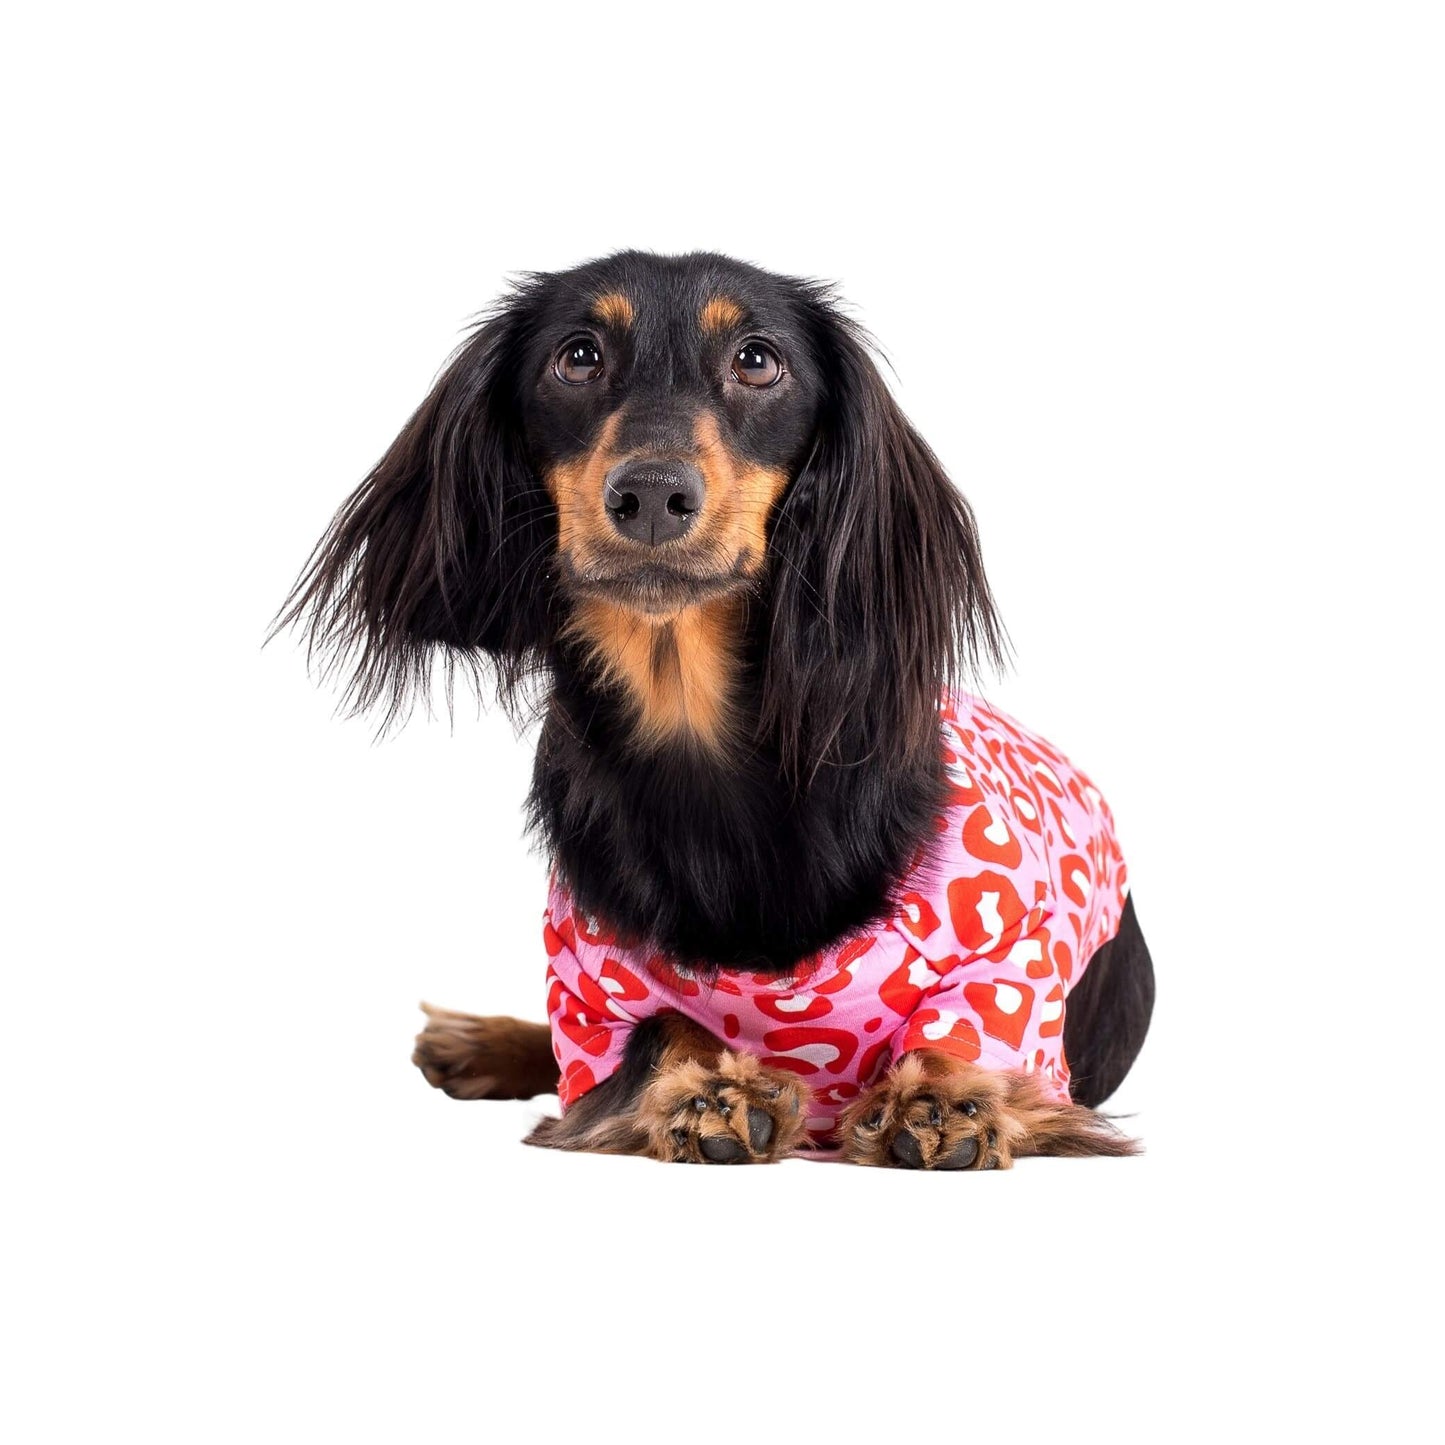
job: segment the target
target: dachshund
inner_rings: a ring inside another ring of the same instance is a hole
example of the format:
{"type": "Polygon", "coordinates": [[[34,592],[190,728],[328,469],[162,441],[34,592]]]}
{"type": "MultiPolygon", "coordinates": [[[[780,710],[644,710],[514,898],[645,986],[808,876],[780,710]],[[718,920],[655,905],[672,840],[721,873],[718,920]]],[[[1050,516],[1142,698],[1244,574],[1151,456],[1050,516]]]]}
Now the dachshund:
{"type": "Polygon", "coordinates": [[[346,705],[396,725],[442,681],[449,703],[458,677],[493,694],[515,719],[542,713],[528,817],[554,868],[546,919],[548,1024],[428,1010],[413,1059],[429,1082],[456,1098],[560,1096],[564,1111],[531,1132],[534,1145],[704,1163],[763,1162],[818,1148],[862,1164],[942,1170],[1006,1168],[1024,1154],[1127,1155],[1139,1147],[1094,1110],[1121,1082],[1145,1039],[1155,988],[1107,805],[1066,756],[960,685],[1007,652],[970,508],[891,396],[863,331],[829,288],[707,253],[670,257],[629,250],[561,273],[526,274],[475,327],[385,455],[336,514],[274,624],[303,628],[323,674],[343,677],[346,705]]]}

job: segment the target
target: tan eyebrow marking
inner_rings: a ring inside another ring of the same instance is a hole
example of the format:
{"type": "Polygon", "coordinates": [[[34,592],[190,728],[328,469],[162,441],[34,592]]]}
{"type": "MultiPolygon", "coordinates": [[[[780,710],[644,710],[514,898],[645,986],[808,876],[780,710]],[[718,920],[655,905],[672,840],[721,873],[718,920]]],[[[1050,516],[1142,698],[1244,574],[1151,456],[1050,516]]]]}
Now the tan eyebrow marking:
{"type": "Polygon", "coordinates": [[[702,328],[705,332],[718,332],[737,325],[742,321],[744,314],[742,307],[735,301],[726,296],[716,295],[707,300],[700,311],[700,320],[702,328]]]}
{"type": "Polygon", "coordinates": [[[630,298],[619,292],[610,292],[597,297],[593,303],[592,310],[595,317],[605,323],[621,328],[630,327],[635,318],[635,310],[630,298]]]}

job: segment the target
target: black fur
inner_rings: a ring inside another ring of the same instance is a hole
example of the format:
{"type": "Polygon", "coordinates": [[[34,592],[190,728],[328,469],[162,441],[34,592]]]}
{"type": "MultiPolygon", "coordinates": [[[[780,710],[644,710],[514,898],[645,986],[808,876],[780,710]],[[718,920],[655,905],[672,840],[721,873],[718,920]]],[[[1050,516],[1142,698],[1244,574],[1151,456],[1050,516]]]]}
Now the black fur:
{"type": "Polygon", "coordinates": [[[935,708],[941,691],[977,660],[998,658],[1003,647],[970,510],[892,399],[857,327],[838,310],[827,289],[708,255],[669,258],[629,252],[564,274],[528,277],[462,348],[401,435],[331,525],[277,623],[304,622],[323,665],[348,671],[353,709],[377,709],[389,724],[429,691],[433,661],[443,662],[448,692],[457,666],[478,679],[488,666],[503,702],[514,706],[527,679],[540,677],[547,702],[531,797],[531,820],[585,910],[698,970],[741,965],[778,972],[877,918],[926,839],[943,790],[935,708]],[[789,485],[770,517],[766,565],[746,582],[738,744],[720,753],[677,742],[641,744],[627,706],[565,631],[570,606],[587,583],[556,556],[557,512],[540,478],[546,468],[585,452],[609,415],[624,407],[631,445],[674,448],[693,409],[708,408],[737,456],[784,471],[789,485]],[[766,336],[787,358],[786,384],[756,395],[727,382],[727,356],[695,328],[698,305],[719,290],[745,304],[750,332],[766,336]],[[558,345],[585,326],[614,361],[598,386],[559,387],[550,365],[558,345]],[[590,299],[616,289],[638,299],[637,325],[614,334],[586,318],[590,299]]]}
{"type": "Polygon", "coordinates": [[[1130,1070],[1141,1049],[1150,1024],[1155,998],[1155,984],[1152,960],[1137,919],[1132,894],[1124,906],[1117,934],[1093,954],[1081,978],[1069,993],[1064,1026],[1064,1051],[1071,1070],[1070,1094],[1076,1103],[1094,1108],[1112,1096],[1130,1070]]]}
{"type": "Polygon", "coordinates": [[[528,1143],[549,1148],[633,1153],[644,1152],[644,1138],[634,1124],[639,1102],[648,1084],[655,1076],[663,1057],[671,1022],[665,1015],[640,1020],[629,1032],[618,1067],[613,1073],[590,1089],[560,1117],[543,1117],[527,1138],[528,1143]]]}
{"type": "Polygon", "coordinates": [[[478,685],[489,668],[502,702],[513,705],[555,631],[555,596],[548,576],[556,510],[529,462],[515,387],[517,355],[543,283],[533,279],[483,322],[456,352],[430,393],[376,466],[338,513],[314,552],[272,631],[304,621],[310,645],[326,674],[336,671],[347,677],[347,698],[354,713],[378,709],[383,729],[404,720],[416,698],[429,702],[434,663],[441,663],[448,703],[458,667],[478,685]]]}

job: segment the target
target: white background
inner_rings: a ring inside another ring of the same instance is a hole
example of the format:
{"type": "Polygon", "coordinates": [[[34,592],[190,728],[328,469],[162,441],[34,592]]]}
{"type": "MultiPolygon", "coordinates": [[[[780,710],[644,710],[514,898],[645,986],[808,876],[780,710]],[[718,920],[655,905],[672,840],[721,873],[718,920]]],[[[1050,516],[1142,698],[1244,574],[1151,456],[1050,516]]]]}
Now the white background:
{"type": "Polygon", "coordinates": [[[1417,1434],[1438,1344],[1438,1195],[1429,1192],[1440,1002],[1439,573],[1442,469],[1442,44],[1429,6],[882,6],[305,7],[31,7],[3,43],[6,795],[3,1165],[6,1438],[19,1441],[972,1438],[1139,1440],[1417,1434]],[[1018,662],[989,692],[1075,756],[1114,804],[1160,982],[1155,1031],[1117,1103],[1150,1150],[1140,1161],[1034,1161],[996,1177],[916,1177],[802,1162],[731,1172],[543,1154],[517,1142],[543,1104],[459,1106],[428,1089],[407,1063],[417,1001],[542,1017],[542,865],[521,836],[531,746],[496,716],[416,724],[381,746],[310,683],[292,642],[259,648],[267,622],[329,516],[403,423],[471,315],[518,269],[562,267],[621,246],[721,249],[777,269],[835,278],[896,365],[898,396],[974,503],[1018,662]]]}

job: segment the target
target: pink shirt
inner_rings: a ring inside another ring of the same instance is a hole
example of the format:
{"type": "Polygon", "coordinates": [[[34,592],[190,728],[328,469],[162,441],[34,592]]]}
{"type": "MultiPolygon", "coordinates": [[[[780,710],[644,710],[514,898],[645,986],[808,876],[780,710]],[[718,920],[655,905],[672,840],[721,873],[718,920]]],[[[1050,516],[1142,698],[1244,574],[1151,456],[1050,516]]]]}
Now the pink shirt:
{"type": "Polygon", "coordinates": [[[1116,933],[1127,893],[1126,871],[1107,806],[1088,778],[1048,744],[978,698],[960,694],[945,701],[940,714],[950,794],[930,856],[915,865],[898,890],[895,910],[868,931],[841,941],[782,978],[728,969],[709,982],[686,976],[660,956],[618,947],[602,923],[576,913],[566,887],[553,878],[544,932],[548,958],[548,1011],[564,1109],[618,1067],[629,1030],[640,1020],[669,1010],[681,1013],[770,1066],[798,1074],[814,1092],[808,1127],[813,1142],[828,1144],[838,1111],[905,1051],[927,1046],[991,1068],[1039,1072],[1066,1102],[1069,1075],[1062,1044],[1066,997],[1094,951],[1116,933]]]}

